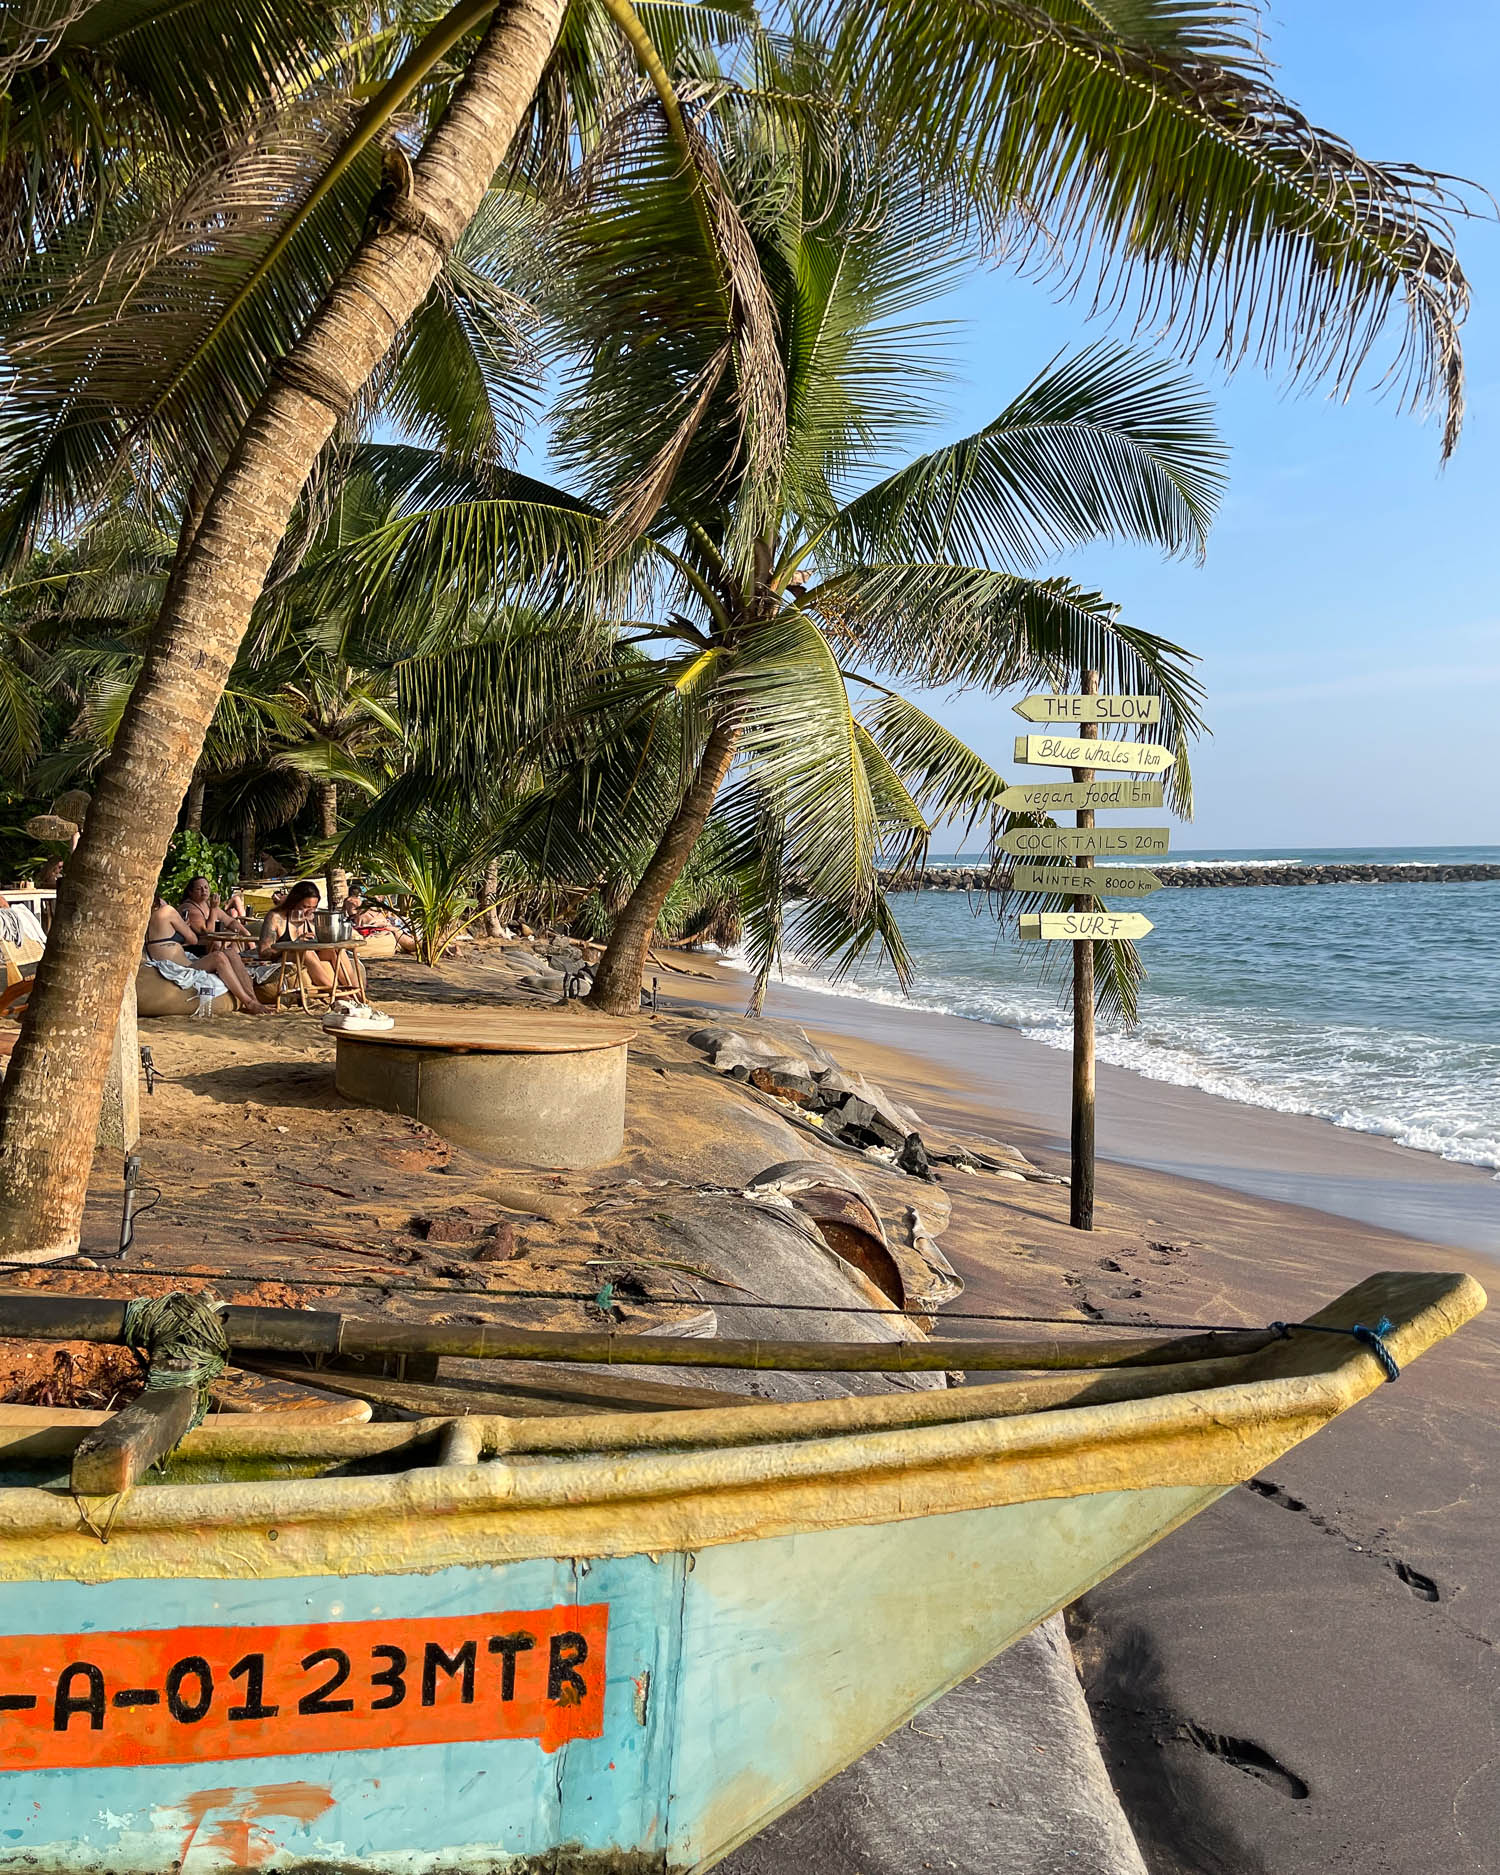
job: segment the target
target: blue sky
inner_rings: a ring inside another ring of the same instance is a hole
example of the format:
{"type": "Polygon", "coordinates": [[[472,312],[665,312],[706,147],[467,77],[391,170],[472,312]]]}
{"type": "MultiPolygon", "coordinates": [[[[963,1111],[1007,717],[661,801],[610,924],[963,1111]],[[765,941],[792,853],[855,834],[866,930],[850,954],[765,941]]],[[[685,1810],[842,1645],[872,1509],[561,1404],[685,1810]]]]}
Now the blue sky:
{"type": "MultiPolygon", "coordinates": [[[[1193,367],[1215,396],[1231,455],[1229,488],[1202,567],[1111,547],[1071,558],[1060,568],[1120,602],[1125,616],[1199,653],[1212,733],[1195,756],[1197,818],[1173,839],[1177,848],[1500,843],[1500,346],[1500,228],[1477,221],[1461,228],[1459,249],[1476,302],[1466,329],[1470,411],[1456,458],[1441,469],[1437,419],[1421,422],[1369,388],[1338,404],[1322,385],[1290,394],[1250,366],[1226,382],[1207,359],[1193,367]]],[[[1364,155],[1468,175],[1500,193],[1500,143],[1493,75],[1495,0],[1444,0],[1424,10],[1377,0],[1282,0],[1268,21],[1280,87],[1313,120],[1347,137],[1364,155]]],[[[965,284],[940,311],[965,322],[953,341],[952,434],[994,414],[1057,351],[1086,342],[1104,329],[1034,286],[994,273],[965,284]]],[[[1006,771],[1019,722],[1006,703],[971,695],[943,701],[942,719],[1006,771]]]]}

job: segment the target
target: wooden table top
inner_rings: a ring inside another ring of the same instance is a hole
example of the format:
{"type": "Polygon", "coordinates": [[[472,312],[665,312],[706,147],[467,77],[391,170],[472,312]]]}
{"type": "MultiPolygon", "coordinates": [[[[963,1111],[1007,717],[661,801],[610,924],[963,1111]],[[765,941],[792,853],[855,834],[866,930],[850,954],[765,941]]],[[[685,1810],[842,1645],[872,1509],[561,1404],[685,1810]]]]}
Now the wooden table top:
{"type": "Polygon", "coordinates": [[[332,949],[337,950],[354,950],[362,947],[364,939],[315,939],[309,940],[279,941],[271,947],[273,951],[291,953],[332,949]]]}
{"type": "Polygon", "coordinates": [[[337,1041],[461,1052],[560,1054],[593,1051],[624,1045],[634,1038],[636,1030],[606,1017],[516,1009],[497,1011],[431,1011],[419,1016],[398,1015],[393,1028],[384,1030],[328,1029],[337,1041]]]}

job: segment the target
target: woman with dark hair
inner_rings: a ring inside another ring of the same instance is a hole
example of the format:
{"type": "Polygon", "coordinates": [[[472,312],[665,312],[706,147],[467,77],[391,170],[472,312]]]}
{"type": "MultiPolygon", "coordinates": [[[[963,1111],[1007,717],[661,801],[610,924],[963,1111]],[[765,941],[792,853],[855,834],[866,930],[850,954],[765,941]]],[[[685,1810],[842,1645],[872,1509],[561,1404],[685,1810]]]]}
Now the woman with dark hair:
{"type": "Polygon", "coordinates": [[[219,932],[244,937],[252,935],[242,921],[220,903],[219,897],[207,876],[199,875],[189,881],[178,909],[180,915],[196,935],[196,944],[190,947],[199,955],[214,947],[210,940],[219,932]]]}
{"type": "MultiPolygon", "coordinates": [[[[314,917],[321,900],[321,889],[314,881],[302,881],[291,888],[279,906],[272,909],[263,921],[259,949],[260,959],[279,964],[278,947],[289,943],[311,943],[317,938],[314,917]]],[[[345,953],[329,949],[303,952],[300,956],[309,981],[319,988],[350,987],[358,995],[357,968],[345,953]]]]}

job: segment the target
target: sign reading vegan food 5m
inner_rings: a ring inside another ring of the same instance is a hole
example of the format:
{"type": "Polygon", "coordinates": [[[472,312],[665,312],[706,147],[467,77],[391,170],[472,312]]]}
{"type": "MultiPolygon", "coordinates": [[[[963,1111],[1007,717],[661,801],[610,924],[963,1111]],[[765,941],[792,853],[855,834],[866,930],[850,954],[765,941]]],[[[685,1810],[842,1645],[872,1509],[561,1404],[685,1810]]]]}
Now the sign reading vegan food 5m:
{"type": "Polygon", "coordinates": [[[494,1739],[536,1738],[549,1752],[571,1738],[597,1737],[602,1733],[608,1606],[597,1604],[522,1612],[265,1627],[215,1627],[0,1638],[0,1771],[139,1765],[494,1739]]]}

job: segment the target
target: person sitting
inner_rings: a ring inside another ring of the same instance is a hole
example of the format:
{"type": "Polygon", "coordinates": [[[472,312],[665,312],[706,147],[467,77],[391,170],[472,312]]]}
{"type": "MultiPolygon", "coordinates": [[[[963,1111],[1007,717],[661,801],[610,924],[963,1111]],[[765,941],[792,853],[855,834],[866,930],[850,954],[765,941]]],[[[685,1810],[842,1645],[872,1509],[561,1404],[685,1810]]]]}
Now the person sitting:
{"type": "Polygon", "coordinates": [[[170,982],[199,996],[200,1011],[208,1012],[215,998],[227,988],[241,1008],[251,1014],[271,1013],[255,994],[255,978],[238,956],[219,946],[202,955],[191,947],[194,933],[191,927],[157,891],[149,918],[142,960],[170,982]]]}
{"type": "Polygon", "coordinates": [[[200,956],[219,946],[213,941],[220,934],[247,937],[251,935],[241,916],[236,916],[220,903],[219,896],[206,876],[198,875],[189,882],[178,910],[195,935],[195,943],[187,948],[200,956]]]}
{"type": "MultiPolygon", "coordinates": [[[[280,963],[280,946],[294,943],[314,943],[317,937],[315,918],[321,899],[321,888],[313,881],[302,881],[289,889],[280,905],[268,913],[262,924],[259,951],[260,959],[280,963]]],[[[359,993],[358,967],[346,951],[320,948],[300,953],[302,966],[311,985],[325,990],[343,986],[359,993]]]]}
{"type": "Polygon", "coordinates": [[[350,920],[355,930],[361,937],[376,940],[384,937],[390,939],[388,954],[395,955],[397,951],[407,954],[417,954],[417,940],[384,904],[367,900],[361,883],[355,882],[350,887],[340,909],[350,920]]]}

